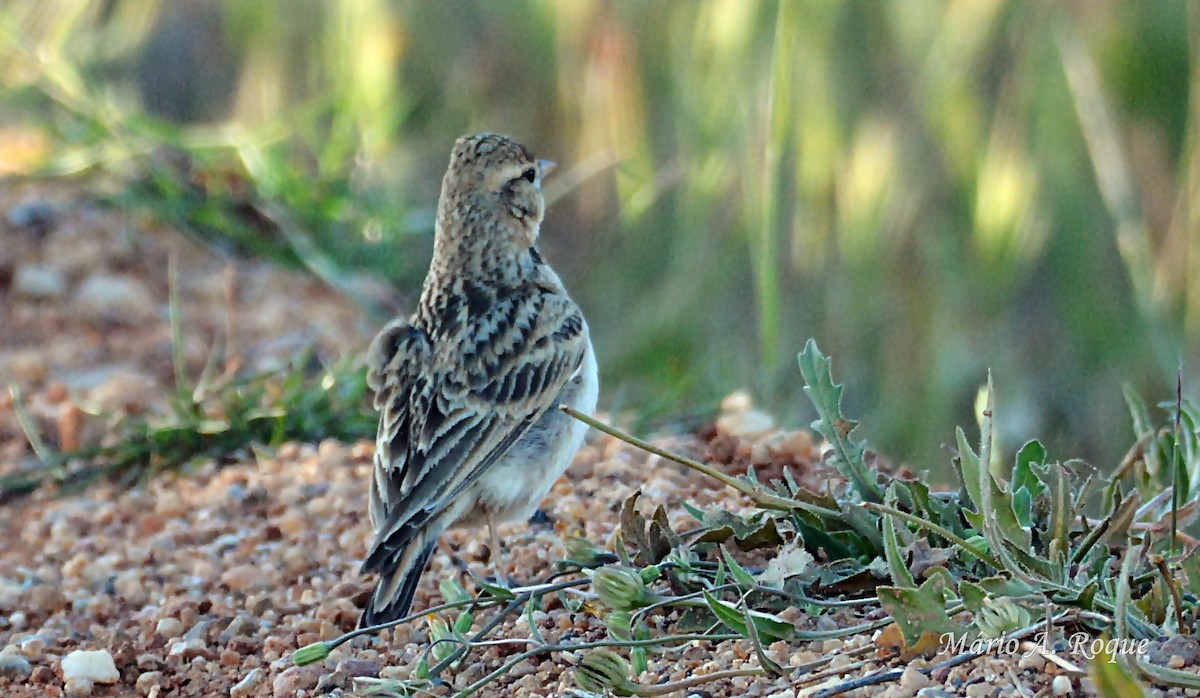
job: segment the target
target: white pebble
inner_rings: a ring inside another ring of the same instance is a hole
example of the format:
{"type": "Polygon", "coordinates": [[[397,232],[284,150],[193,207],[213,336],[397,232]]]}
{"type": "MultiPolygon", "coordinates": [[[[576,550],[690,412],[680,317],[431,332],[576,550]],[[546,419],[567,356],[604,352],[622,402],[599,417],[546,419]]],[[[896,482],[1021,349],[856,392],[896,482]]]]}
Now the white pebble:
{"type": "Polygon", "coordinates": [[[263,670],[260,668],[255,668],[248,673],[245,677],[230,689],[230,698],[244,698],[252,694],[261,680],[263,675],[263,670]]]}
{"type": "Polygon", "coordinates": [[[92,694],[94,682],[90,679],[79,677],[75,677],[65,681],[64,694],[69,698],[88,698],[92,694]]]}
{"type": "Polygon", "coordinates": [[[92,651],[76,650],[67,655],[61,662],[62,673],[64,681],[69,682],[73,679],[87,680],[89,683],[88,694],[90,694],[90,683],[112,684],[117,682],[120,677],[111,654],[106,650],[96,650],[92,651]]]}
{"type": "Polygon", "coordinates": [[[9,645],[0,650],[0,676],[7,676],[19,678],[23,678],[27,676],[32,672],[32,668],[28,660],[18,652],[17,646],[9,645]]]}
{"type": "Polygon", "coordinates": [[[750,439],[764,435],[773,430],[775,426],[774,421],[770,416],[763,412],[755,410],[746,410],[748,411],[723,414],[717,419],[716,425],[719,432],[743,438],[750,439]]]}
{"type": "Polygon", "coordinates": [[[167,639],[179,637],[183,634],[183,625],[181,621],[172,617],[164,617],[157,622],[155,633],[167,639]]]}
{"type": "Polygon", "coordinates": [[[1073,690],[1072,682],[1066,675],[1058,675],[1053,680],[1051,685],[1052,695],[1059,696],[1069,695],[1073,690]]]}
{"type": "Polygon", "coordinates": [[[40,265],[27,265],[19,268],[14,275],[12,283],[12,289],[17,295],[33,299],[44,299],[61,297],[65,292],[66,284],[63,275],[56,269],[40,265]]]}
{"type": "Polygon", "coordinates": [[[149,320],[155,317],[157,310],[157,301],[147,286],[139,280],[132,277],[98,274],[90,277],[83,282],[75,297],[76,307],[81,311],[87,314],[129,322],[149,320]]]}

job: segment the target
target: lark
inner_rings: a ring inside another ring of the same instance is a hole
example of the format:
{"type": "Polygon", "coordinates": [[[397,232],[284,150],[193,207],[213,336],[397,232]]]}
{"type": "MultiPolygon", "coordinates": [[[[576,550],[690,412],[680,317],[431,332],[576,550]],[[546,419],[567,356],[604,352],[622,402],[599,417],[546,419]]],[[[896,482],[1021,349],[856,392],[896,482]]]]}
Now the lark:
{"type": "Polygon", "coordinates": [[[362,566],[362,573],[378,572],[380,579],[359,621],[360,628],[407,616],[421,575],[440,535],[452,526],[489,527],[494,557],[500,553],[495,524],[528,517],[574,458],[587,428],[557,408],[565,404],[587,414],[594,410],[598,391],[597,368],[587,322],[554,270],[542,258],[537,246],[545,205],[540,185],[554,163],[535,159],[527,148],[504,136],[486,133],[462,137],[455,142],[438,203],[433,258],[414,314],[385,326],[368,349],[368,379],[380,414],[369,509],[376,536],[362,566]]]}

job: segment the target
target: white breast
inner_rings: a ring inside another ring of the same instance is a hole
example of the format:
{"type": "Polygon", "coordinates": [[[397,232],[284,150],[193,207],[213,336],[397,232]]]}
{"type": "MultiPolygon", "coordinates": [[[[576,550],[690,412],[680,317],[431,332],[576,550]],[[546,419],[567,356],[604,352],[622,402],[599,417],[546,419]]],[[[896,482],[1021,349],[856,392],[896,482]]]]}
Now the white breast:
{"type": "MultiPolygon", "coordinates": [[[[587,426],[553,407],[478,481],[480,501],[492,511],[497,522],[523,519],[531,515],[553,484],[570,465],[586,434],[587,426]]],[[[576,383],[564,390],[563,402],[585,414],[591,414],[595,408],[598,396],[598,374],[596,360],[590,342],[576,383]]]]}

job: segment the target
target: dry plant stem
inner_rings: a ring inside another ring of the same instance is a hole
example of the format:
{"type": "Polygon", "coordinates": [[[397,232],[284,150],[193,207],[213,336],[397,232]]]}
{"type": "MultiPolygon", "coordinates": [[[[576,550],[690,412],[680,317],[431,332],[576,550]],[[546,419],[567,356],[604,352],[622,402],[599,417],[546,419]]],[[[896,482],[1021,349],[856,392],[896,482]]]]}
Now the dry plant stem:
{"type": "MultiPolygon", "coordinates": [[[[499,605],[505,599],[480,599],[475,598],[462,601],[443,604],[410,614],[404,617],[391,621],[354,630],[325,643],[329,651],[358,636],[369,634],[401,625],[430,614],[448,610],[477,606],[481,608],[488,608],[499,605]]],[[[587,583],[587,578],[567,581],[550,585],[537,589],[537,593],[545,593],[580,585],[587,583]]],[[[520,597],[511,601],[511,605],[519,605],[525,603],[535,591],[528,591],[520,597]]],[[[496,626],[489,624],[481,632],[489,631],[496,626]]],[[[508,613],[503,613],[499,615],[502,619],[508,613]]]]}
{"type": "Polygon", "coordinates": [[[581,585],[589,581],[585,578],[539,586],[525,592],[516,598],[509,601],[502,610],[487,623],[464,644],[457,646],[450,654],[431,669],[428,675],[436,676],[455,662],[473,646],[481,641],[501,624],[505,618],[524,605],[528,604],[535,594],[542,594],[581,585]]]}
{"type": "Polygon", "coordinates": [[[838,512],[797,500],[779,497],[756,488],[741,480],[695,460],[667,451],[596,420],[565,405],[559,405],[561,410],[572,417],[600,431],[643,450],[689,468],[713,478],[753,499],[756,504],[765,508],[781,511],[789,511],[800,508],[820,516],[832,517],[837,516],[838,512]]]}
{"type": "Polygon", "coordinates": [[[981,553],[960,537],[940,525],[927,521],[916,516],[888,506],[869,502],[863,502],[862,507],[881,513],[891,515],[918,526],[947,539],[954,543],[962,550],[974,556],[978,559],[998,570],[1003,570],[1004,568],[999,561],[989,553],[981,553]]]}
{"type": "Polygon", "coordinates": [[[1046,649],[1040,644],[1028,641],[1025,641],[1020,644],[1020,649],[1025,652],[1035,652],[1049,661],[1055,664],[1067,672],[1077,676],[1083,676],[1088,675],[1086,671],[1075,664],[1046,649]]]}
{"type": "Polygon", "coordinates": [[[1156,432],[1151,431],[1140,438],[1132,445],[1123,458],[1111,477],[1114,482],[1122,478],[1129,470],[1136,461],[1144,457],[1146,448],[1156,435],[1156,432]]]}
{"type": "Polygon", "coordinates": [[[1153,559],[1157,568],[1161,575],[1163,582],[1169,591],[1172,597],[1177,626],[1181,629],[1186,627],[1183,616],[1181,596],[1179,590],[1178,585],[1171,572],[1168,562],[1160,556],[1154,556],[1153,559]]]}
{"type": "Polygon", "coordinates": [[[1011,665],[1005,667],[1011,683],[1014,688],[1015,688],[1022,698],[1033,698],[1033,694],[1025,684],[1019,678],[1011,665]]]}
{"type": "MultiPolygon", "coordinates": [[[[617,641],[613,640],[584,643],[542,645],[513,656],[497,669],[455,694],[455,698],[465,698],[510,671],[513,667],[527,659],[554,652],[563,652],[587,649],[619,647],[649,647],[669,641],[719,641],[744,639],[741,635],[727,634],[723,635],[685,635],[667,636],[645,640],[637,640],[617,641]]],[[[700,678],[705,682],[730,677],[711,674],[700,678]]],[[[752,674],[734,674],[731,676],[756,675],[764,673],[762,669],[754,669],[752,674]]],[[[671,690],[682,690],[698,684],[676,685],[671,690]]],[[[660,693],[639,693],[639,695],[663,695],[660,693]]],[[[657,689],[671,684],[651,687],[657,689]]]]}
{"type": "Polygon", "coordinates": [[[14,411],[19,424],[37,457],[46,468],[52,468],[61,464],[54,454],[41,438],[22,401],[22,395],[18,384],[5,374],[5,379],[9,392],[14,411]]]}
{"type": "MultiPolygon", "coordinates": [[[[806,675],[794,681],[791,685],[793,689],[819,682],[831,676],[842,676],[863,667],[874,659],[863,659],[858,661],[824,670],[816,673],[806,675]]],[[[897,655],[893,654],[880,659],[889,659],[897,655]]],[[[868,646],[869,649],[876,649],[872,646],[868,646]]]]}
{"type": "Polygon", "coordinates": [[[747,676],[759,676],[768,673],[760,668],[718,671],[708,674],[693,677],[672,683],[658,684],[650,686],[639,686],[635,693],[640,696],[661,696],[688,689],[708,683],[725,679],[747,676]]]}

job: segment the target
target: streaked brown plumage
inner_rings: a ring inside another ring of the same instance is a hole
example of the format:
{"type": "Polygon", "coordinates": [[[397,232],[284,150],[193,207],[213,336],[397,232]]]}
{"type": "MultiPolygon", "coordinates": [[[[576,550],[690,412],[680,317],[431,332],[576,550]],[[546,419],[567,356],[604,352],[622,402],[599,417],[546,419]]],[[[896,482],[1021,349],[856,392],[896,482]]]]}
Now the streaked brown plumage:
{"type": "Polygon", "coordinates": [[[598,384],[587,323],[553,270],[542,260],[535,246],[544,209],[540,178],[553,164],[535,160],[526,148],[501,135],[479,134],[456,141],[439,200],[433,257],[416,312],[409,319],[394,321],[379,333],[368,352],[368,379],[381,414],[369,511],[377,533],[361,571],[381,573],[379,582],[360,620],[360,627],[406,616],[425,564],[440,534],[451,526],[500,522],[528,516],[568,465],[582,441],[584,427],[554,408],[562,402],[588,413],[594,409],[598,384]]]}

